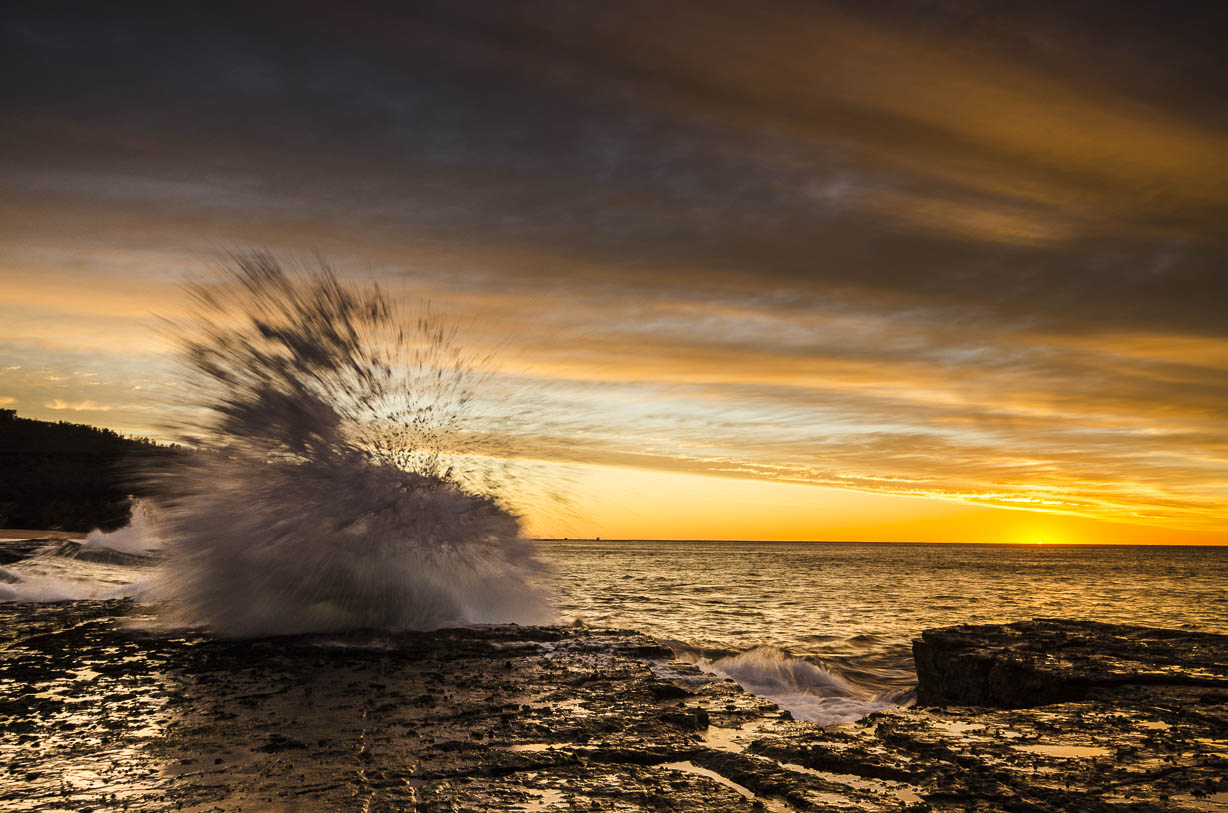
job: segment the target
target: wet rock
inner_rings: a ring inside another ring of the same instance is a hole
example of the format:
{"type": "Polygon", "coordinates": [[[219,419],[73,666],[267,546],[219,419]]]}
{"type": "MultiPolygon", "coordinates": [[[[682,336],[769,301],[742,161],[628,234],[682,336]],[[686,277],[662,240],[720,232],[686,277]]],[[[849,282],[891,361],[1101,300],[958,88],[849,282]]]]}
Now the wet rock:
{"type": "MultiPolygon", "coordinates": [[[[671,664],[659,645],[634,631],[505,626],[394,635],[376,632],[226,642],[198,634],[147,631],[149,609],[126,602],[0,605],[0,786],[0,809],[99,809],[600,811],[1211,810],[1225,803],[1227,691],[1213,681],[1219,658],[1203,639],[1187,661],[1175,639],[1154,632],[1148,641],[1169,641],[1167,666],[1129,674],[1180,674],[1186,661],[1200,682],[1102,682],[1086,687],[1082,699],[1020,710],[948,705],[875,714],[855,724],[826,728],[787,719],[772,705],[687,664],[671,664]],[[686,687],[669,690],[671,674],[685,677],[686,687]]],[[[993,659],[995,634],[1023,653],[1023,628],[1005,632],[985,630],[949,651],[993,659]]],[[[1108,661],[1087,643],[1075,665],[1084,676],[1108,661]]]]}
{"type": "Polygon", "coordinates": [[[747,749],[783,764],[796,764],[829,775],[878,780],[907,799],[933,810],[1123,811],[1228,810],[1228,665],[1228,636],[1051,619],[1005,625],[965,626],[926,631],[914,645],[919,676],[918,701],[927,706],[875,714],[853,724],[825,729],[780,725],[764,729],[747,749]]]}
{"type": "Polygon", "coordinates": [[[1084,699],[1091,691],[1130,685],[1228,687],[1228,636],[1193,632],[1057,619],[1038,619],[1006,625],[958,626],[925,631],[912,645],[918,675],[917,702],[923,705],[963,704],[1017,708],[1084,699]]]}
{"type": "Polygon", "coordinates": [[[664,681],[658,681],[647,685],[648,691],[653,698],[657,700],[665,700],[689,697],[692,693],[684,687],[664,681]]]}

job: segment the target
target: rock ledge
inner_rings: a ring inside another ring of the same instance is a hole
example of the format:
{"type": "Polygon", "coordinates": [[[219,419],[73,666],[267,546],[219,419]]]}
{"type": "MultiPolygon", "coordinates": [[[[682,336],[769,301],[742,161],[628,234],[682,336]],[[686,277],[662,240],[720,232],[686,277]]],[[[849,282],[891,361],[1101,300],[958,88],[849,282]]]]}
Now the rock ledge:
{"type": "Polygon", "coordinates": [[[1223,637],[1048,620],[927,631],[918,643],[925,702],[944,704],[878,713],[854,724],[825,728],[794,721],[776,706],[684,663],[646,636],[630,631],[505,626],[406,634],[362,633],[237,641],[140,629],[147,608],[122,601],[0,606],[0,807],[7,811],[98,810],[635,811],[1113,811],[1228,810],[1228,691],[1223,686],[1223,637]]]}
{"type": "Polygon", "coordinates": [[[1004,625],[958,626],[928,630],[912,643],[918,676],[917,703],[925,705],[977,705],[1007,708],[1021,708],[1086,699],[1095,689],[1107,698],[1116,687],[1137,686],[1209,687],[1228,690],[1228,636],[1187,631],[1058,619],[1038,619],[1004,625]]]}

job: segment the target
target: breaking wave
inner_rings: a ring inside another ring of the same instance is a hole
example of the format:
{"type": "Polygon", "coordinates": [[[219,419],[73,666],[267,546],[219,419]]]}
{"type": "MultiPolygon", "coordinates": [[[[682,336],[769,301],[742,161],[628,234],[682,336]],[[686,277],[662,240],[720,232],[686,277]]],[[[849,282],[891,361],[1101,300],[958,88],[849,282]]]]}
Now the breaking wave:
{"type": "Polygon", "coordinates": [[[44,540],[43,545],[26,557],[0,570],[0,602],[52,602],[70,600],[98,600],[141,596],[145,591],[149,573],[149,557],[129,554],[102,547],[85,548],[85,542],[58,540],[44,540]]]}
{"type": "Polygon", "coordinates": [[[153,556],[161,550],[163,543],[157,531],[157,513],[153,505],[146,500],[134,500],[131,507],[129,524],[111,532],[92,530],[81,544],[80,549],[82,553],[104,555],[108,552],[137,556],[153,556]]]}
{"type": "Polygon", "coordinates": [[[41,545],[7,568],[0,570],[0,602],[48,602],[70,600],[88,600],[139,597],[145,593],[151,567],[156,559],[161,543],[155,532],[155,511],[149,502],[138,500],[133,503],[130,522],[126,527],[110,532],[94,530],[83,540],[67,539],[34,539],[29,541],[41,545]]]}
{"type": "Polygon", "coordinates": [[[455,329],[428,309],[411,319],[380,288],[347,286],[328,270],[287,272],[269,255],[237,257],[227,280],[191,289],[197,307],[189,321],[171,326],[183,360],[180,438],[195,451],[154,476],[160,495],[156,530],[165,554],[152,594],[167,603],[167,620],[234,636],[335,631],[363,628],[430,629],[454,624],[547,621],[551,615],[543,581],[545,572],[515,513],[497,495],[507,471],[497,439],[509,412],[484,392],[486,359],[467,355],[455,343],[455,329]]]}
{"type": "Polygon", "coordinates": [[[710,657],[701,652],[674,643],[675,656],[681,660],[693,663],[706,673],[733,680],[749,693],[771,700],[790,712],[794,718],[824,725],[831,725],[855,721],[871,713],[910,704],[914,698],[911,690],[876,691],[859,685],[835,670],[808,660],[794,657],[775,647],[763,646],[728,655],[710,657]]]}

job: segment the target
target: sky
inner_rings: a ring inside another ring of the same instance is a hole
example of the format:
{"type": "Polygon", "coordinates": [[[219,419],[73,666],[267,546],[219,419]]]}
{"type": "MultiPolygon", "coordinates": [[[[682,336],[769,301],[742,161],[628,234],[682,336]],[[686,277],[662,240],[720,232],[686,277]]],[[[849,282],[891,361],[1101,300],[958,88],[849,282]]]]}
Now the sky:
{"type": "Polygon", "coordinates": [[[0,405],[26,416],[155,435],[165,416],[171,349],[158,321],[185,311],[184,283],[207,273],[229,251],[267,250],[294,261],[320,256],[346,278],[371,281],[455,315],[472,346],[501,348],[500,382],[544,400],[562,419],[522,428],[516,453],[569,483],[568,510],[525,507],[530,532],[550,536],[1228,545],[1228,53],[1222,4],[926,0],[914,2],[447,2],[431,3],[28,4],[3,11],[0,74],[0,405]]]}

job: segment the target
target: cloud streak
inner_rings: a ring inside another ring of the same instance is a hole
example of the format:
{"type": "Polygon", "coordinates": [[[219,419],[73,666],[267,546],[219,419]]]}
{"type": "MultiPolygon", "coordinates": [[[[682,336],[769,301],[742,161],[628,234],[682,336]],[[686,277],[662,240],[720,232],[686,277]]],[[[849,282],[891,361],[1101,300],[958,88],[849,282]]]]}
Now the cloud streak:
{"type": "Polygon", "coordinates": [[[106,412],[111,410],[110,406],[105,405],[89,400],[74,402],[67,402],[61,399],[57,399],[44,404],[44,408],[56,411],[95,412],[106,412]]]}

